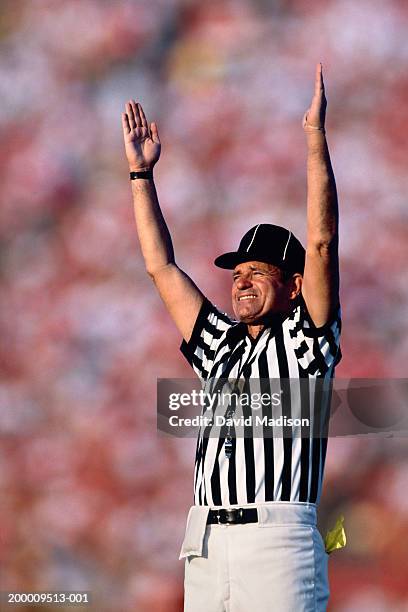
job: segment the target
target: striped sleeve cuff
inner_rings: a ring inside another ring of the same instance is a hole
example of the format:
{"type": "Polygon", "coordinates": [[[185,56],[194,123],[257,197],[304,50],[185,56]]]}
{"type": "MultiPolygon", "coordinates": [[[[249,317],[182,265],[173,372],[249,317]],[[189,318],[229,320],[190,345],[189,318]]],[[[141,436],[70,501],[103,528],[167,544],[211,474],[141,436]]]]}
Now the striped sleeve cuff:
{"type": "Polygon", "coordinates": [[[199,312],[193,328],[192,335],[187,343],[184,338],[180,346],[180,350],[187,360],[190,365],[193,365],[193,357],[198,344],[199,339],[203,330],[212,306],[210,301],[205,297],[199,312]]]}
{"type": "Polygon", "coordinates": [[[308,325],[307,327],[304,323],[302,330],[305,336],[315,338],[324,336],[331,331],[331,328],[336,321],[340,327],[341,323],[341,312],[340,305],[336,305],[338,306],[332,310],[332,313],[328,320],[323,326],[317,327],[314,323],[309,314],[306,308],[303,308],[303,314],[305,321],[308,325]]]}

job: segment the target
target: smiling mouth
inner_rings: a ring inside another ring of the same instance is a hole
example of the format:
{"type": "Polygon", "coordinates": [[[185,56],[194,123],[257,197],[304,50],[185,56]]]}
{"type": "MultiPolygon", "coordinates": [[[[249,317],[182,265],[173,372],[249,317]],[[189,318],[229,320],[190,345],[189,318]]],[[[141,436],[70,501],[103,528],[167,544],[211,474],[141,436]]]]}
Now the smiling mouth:
{"type": "Polygon", "coordinates": [[[257,297],[256,295],[252,294],[248,294],[238,297],[238,301],[249,300],[256,299],[257,297]]]}

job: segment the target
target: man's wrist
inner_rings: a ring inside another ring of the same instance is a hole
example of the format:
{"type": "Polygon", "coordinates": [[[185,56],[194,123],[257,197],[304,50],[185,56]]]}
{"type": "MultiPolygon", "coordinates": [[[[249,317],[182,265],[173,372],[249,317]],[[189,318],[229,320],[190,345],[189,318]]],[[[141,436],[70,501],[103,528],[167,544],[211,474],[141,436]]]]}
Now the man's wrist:
{"type": "Polygon", "coordinates": [[[129,172],[138,172],[153,171],[153,166],[139,166],[129,165],[129,172]]]}
{"type": "Polygon", "coordinates": [[[130,169],[129,176],[131,181],[140,179],[149,180],[153,180],[153,168],[146,168],[144,169],[139,168],[135,169],[130,169]]]}
{"type": "Polygon", "coordinates": [[[311,137],[316,136],[320,137],[324,136],[326,131],[324,127],[305,126],[303,129],[307,137],[311,137]]]}
{"type": "Polygon", "coordinates": [[[325,150],[327,143],[326,138],[325,131],[318,130],[314,131],[305,130],[306,136],[307,145],[310,152],[315,151],[319,152],[325,150]]]}

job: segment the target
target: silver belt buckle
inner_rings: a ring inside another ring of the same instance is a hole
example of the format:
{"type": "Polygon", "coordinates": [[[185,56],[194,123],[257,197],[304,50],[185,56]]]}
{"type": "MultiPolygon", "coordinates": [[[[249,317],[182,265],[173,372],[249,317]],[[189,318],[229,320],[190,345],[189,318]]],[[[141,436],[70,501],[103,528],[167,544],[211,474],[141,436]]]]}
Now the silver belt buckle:
{"type": "Polygon", "coordinates": [[[222,510],[225,512],[225,521],[220,522],[221,517],[220,510],[216,516],[217,516],[218,525],[219,524],[224,524],[226,525],[233,524],[237,523],[237,520],[238,516],[241,520],[243,515],[243,510],[242,508],[236,509],[231,508],[229,509],[222,510]]]}

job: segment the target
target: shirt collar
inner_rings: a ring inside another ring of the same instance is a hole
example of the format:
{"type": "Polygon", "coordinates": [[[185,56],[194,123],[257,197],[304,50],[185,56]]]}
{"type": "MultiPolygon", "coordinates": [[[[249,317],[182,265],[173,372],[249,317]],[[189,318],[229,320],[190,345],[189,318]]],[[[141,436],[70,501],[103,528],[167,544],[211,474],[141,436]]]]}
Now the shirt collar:
{"type": "Polygon", "coordinates": [[[255,339],[249,336],[247,324],[239,322],[229,328],[226,335],[228,343],[230,347],[234,346],[246,337],[250,338],[252,341],[257,340],[267,328],[275,334],[275,331],[281,327],[283,322],[289,315],[287,314],[273,314],[264,318],[264,323],[265,327],[259,334],[257,338],[255,339]]]}

